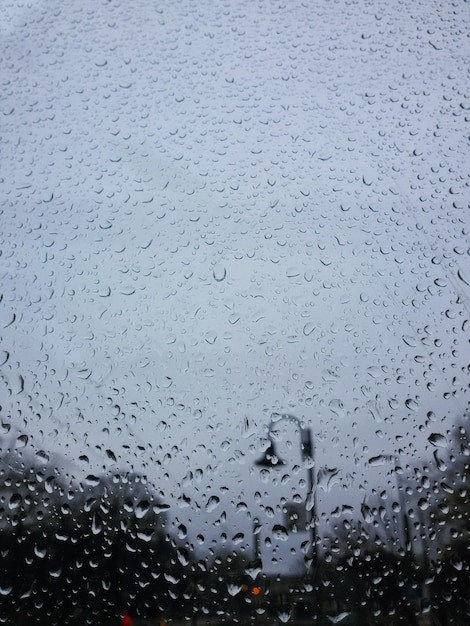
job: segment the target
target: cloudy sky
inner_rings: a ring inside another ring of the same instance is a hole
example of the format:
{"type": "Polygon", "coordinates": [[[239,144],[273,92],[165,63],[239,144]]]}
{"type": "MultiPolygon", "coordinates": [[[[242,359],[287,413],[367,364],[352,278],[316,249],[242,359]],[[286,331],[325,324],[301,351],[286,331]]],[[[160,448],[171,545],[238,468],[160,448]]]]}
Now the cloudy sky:
{"type": "MultiPolygon", "coordinates": [[[[27,434],[29,448],[61,455],[85,472],[123,467],[145,472],[174,504],[175,515],[214,536],[212,524],[226,509],[229,526],[249,527],[260,501],[275,503],[280,493],[252,467],[265,445],[272,412],[295,414],[313,432],[317,467],[339,470],[320,498],[324,515],[349,500],[355,507],[385,470],[370,467],[367,460],[379,454],[399,454],[405,468],[432,457],[431,434],[443,434],[468,405],[469,219],[467,54],[469,13],[466,3],[333,1],[299,2],[108,2],[7,2],[2,21],[0,188],[0,342],[2,421],[13,426],[1,447],[11,444],[11,432],[27,434]],[[221,499],[220,508],[205,510],[211,495],[221,499]]],[[[288,459],[285,498],[301,492],[299,436],[292,424],[284,423],[277,434],[281,453],[288,459]]]]}

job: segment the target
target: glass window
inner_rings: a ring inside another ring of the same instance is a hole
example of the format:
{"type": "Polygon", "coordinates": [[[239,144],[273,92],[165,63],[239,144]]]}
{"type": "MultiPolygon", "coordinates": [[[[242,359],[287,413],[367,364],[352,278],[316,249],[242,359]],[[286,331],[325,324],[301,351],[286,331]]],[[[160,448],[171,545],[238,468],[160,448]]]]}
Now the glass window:
{"type": "Polygon", "coordinates": [[[0,623],[9,625],[56,624],[107,626],[251,624],[462,626],[469,623],[468,491],[469,331],[468,22],[467,2],[357,0],[279,1],[99,0],[5,1],[1,17],[0,192],[0,623]]]}

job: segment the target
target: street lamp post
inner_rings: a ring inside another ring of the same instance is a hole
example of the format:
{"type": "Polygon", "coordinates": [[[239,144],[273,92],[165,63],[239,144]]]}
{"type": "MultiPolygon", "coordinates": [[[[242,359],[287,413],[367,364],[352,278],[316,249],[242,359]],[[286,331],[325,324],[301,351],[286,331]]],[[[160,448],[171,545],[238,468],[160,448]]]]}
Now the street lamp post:
{"type": "Polygon", "coordinates": [[[316,511],[315,498],[314,463],[314,452],[311,429],[303,425],[301,421],[296,416],[289,414],[283,414],[276,419],[271,421],[268,428],[268,436],[270,444],[260,459],[255,463],[258,467],[271,468],[281,467],[287,463],[277,455],[273,438],[272,433],[273,426],[282,420],[286,420],[297,425],[300,433],[300,438],[301,456],[307,471],[307,482],[308,490],[306,501],[307,522],[310,533],[310,549],[308,557],[309,563],[309,568],[312,573],[312,581],[314,581],[317,565],[316,523],[315,518],[316,511]]]}

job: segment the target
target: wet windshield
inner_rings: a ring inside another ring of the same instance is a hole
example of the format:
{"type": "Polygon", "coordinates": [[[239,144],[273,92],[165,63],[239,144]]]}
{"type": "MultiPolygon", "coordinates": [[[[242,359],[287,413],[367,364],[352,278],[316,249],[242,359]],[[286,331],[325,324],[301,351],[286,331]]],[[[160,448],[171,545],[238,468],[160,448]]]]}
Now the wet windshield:
{"type": "Polygon", "coordinates": [[[468,40],[469,15],[467,2],[269,1],[35,1],[24,3],[7,0],[1,9],[0,204],[0,622],[9,625],[277,624],[426,625],[468,624],[468,454],[469,313],[468,40]]]}

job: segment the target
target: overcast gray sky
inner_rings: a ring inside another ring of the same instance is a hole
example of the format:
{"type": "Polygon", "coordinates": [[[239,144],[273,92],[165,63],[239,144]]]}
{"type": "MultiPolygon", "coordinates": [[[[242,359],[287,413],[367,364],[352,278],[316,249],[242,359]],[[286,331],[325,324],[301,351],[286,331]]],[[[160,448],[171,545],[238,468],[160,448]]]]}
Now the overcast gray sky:
{"type": "MultiPolygon", "coordinates": [[[[287,2],[84,2],[7,2],[2,8],[1,119],[0,343],[2,419],[29,435],[28,447],[60,453],[87,471],[114,466],[106,450],[113,450],[120,466],[145,471],[173,503],[175,515],[210,530],[221,509],[204,510],[211,495],[230,501],[227,524],[249,528],[248,512],[255,514],[254,491],[273,503],[281,494],[254,469],[272,412],[290,412],[304,420],[314,434],[317,466],[341,469],[318,509],[325,514],[349,500],[355,507],[384,468],[367,469],[370,456],[400,453],[405,467],[433,455],[428,436],[445,431],[468,404],[469,181],[466,124],[468,117],[468,4],[461,2],[287,2]],[[183,493],[192,499],[189,507],[180,499],[183,493]]],[[[292,465],[300,462],[299,439],[291,425],[282,427],[280,448],[292,465]]],[[[286,498],[298,490],[298,474],[290,471],[286,498]]]]}

